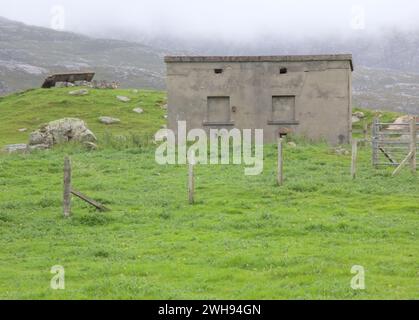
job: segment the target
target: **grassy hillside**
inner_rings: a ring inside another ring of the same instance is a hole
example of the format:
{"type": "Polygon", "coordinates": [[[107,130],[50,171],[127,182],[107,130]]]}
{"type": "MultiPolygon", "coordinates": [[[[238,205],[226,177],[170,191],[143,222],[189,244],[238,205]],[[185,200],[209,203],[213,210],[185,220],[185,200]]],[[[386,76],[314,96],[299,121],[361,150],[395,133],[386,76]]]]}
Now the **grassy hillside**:
{"type": "MultiPolygon", "coordinates": [[[[309,144],[297,140],[297,147],[285,146],[285,183],[283,187],[275,186],[276,146],[265,146],[264,173],[258,176],[245,176],[241,165],[196,166],[196,205],[189,205],[187,201],[187,169],[185,165],[161,166],[154,161],[155,146],[143,146],[141,142],[121,148],[113,144],[101,143],[98,151],[87,152],[81,148],[70,145],[58,147],[51,151],[20,155],[0,155],[0,298],[51,299],[75,298],[184,299],[188,298],[251,299],[307,298],[322,299],[359,299],[376,298],[416,299],[419,285],[418,204],[419,181],[406,170],[393,179],[388,169],[376,170],[371,168],[369,147],[360,148],[359,178],[354,181],[349,177],[350,156],[338,155],[326,144],[309,144]],[[62,218],[62,163],[65,154],[70,154],[73,162],[73,183],[75,188],[111,207],[111,212],[98,213],[79,200],[73,198],[73,216],[69,219],[62,218]],[[366,289],[358,291],[350,289],[352,265],[362,265],[366,271],[366,289]],[[65,266],[66,290],[50,290],[51,268],[55,265],[65,266]]],[[[87,121],[94,132],[105,135],[106,130],[116,134],[128,130],[140,135],[158,129],[164,121],[163,112],[158,105],[164,100],[164,93],[140,91],[137,95],[129,91],[117,92],[133,97],[132,103],[127,105],[114,99],[115,91],[94,91],[87,97],[69,97],[63,88],[47,91],[38,90],[4,98],[0,102],[1,121],[10,129],[5,130],[2,124],[0,136],[3,143],[26,141],[14,130],[20,127],[36,127],[39,122],[51,120],[63,115],[78,116],[87,121]],[[104,127],[95,121],[104,109],[108,115],[120,117],[123,121],[120,126],[104,127]],[[139,102],[146,112],[141,116],[130,112],[139,102]]]]}
{"type": "Polygon", "coordinates": [[[122,134],[127,135],[131,133],[152,136],[166,121],[164,117],[165,112],[161,107],[166,99],[164,93],[156,91],[136,90],[111,90],[89,89],[89,94],[84,96],[72,96],[67,93],[81,88],[71,88],[36,89],[10,95],[6,97],[0,97],[0,112],[1,116],[0,137],[0,147],[6,144],[15,143],[26,143],[30,133],[44,123],[66,117],[75,117],[84,120],[88,126],[100,139],[107,133],[115,135],[122,134]],[[122,121],[118,124],[104,125],[97,120],[101,116],[117,117],[122,121]],[[119,94],[131,98],[130,102],[125,103],[116,99],[119,94]],[[132,109],[140,107],[144,110],[143,114],[134,113],[132,109]],[[18,132],[22,128],[27,128],[28,132],[18,132]]]}

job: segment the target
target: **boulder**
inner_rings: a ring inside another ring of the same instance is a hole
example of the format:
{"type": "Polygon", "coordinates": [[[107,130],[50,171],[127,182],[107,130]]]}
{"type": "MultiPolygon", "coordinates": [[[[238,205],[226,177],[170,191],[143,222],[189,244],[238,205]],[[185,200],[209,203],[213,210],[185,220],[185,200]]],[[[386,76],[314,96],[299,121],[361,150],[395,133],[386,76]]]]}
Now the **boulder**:
{"type": "Polygon", "coordinates": [[[69,95],[77,96],[81,96],[86,95],[90,92],[86,89],[80,89],[78,90],[71,91],[70,90],[69,95]]]}
{"type": "Polygon", "coordinates": [[[106,116],[102,116],[98,118],[101,123],[109,125],[110,124],[119,123],[120,121],[120,119],[116,118],[114,118],[106,116]]]}
{"type": "Polygon", "coordinates": [[[352,123],[356,123],[360,121],[360,118],[356,117],[358,116],[353,115],[352,118],[352,123]]]}
{"type": "Polygon", "coordinates": [[[98,148],[98,147],[95,143],[87,141],[85,143],[84,141],[84,146],[89,150],[97,150],[98,148]]]}
{"type": "Polygon", "coordinates": [[[136,113],[140,114],[144,112],[145,111],[141,108],[135,108],[132,110],[136,113]]]}
{"type": "Polygon", "coordinates": [[[131,99],[125,96],[118,96],[116,97],[119,101],[124,102],[129,102],[131,99]]]}
{"type": "Polygon", "coordinates": [[[354,116],[358,118],[359,119],[363,119],[365,118],[365,114],[363,112],[359,111],[355,112],[354,111],[353,116],[354,116]]]}
{"type": "Polygon", "coordinates": [[[45,149],[45,146],[50,147],[54,145],[71,141],[82,142],[94,142],[97,140],[94,134],[87,127],[84,121],[76,118],[66,118],[62,119],[56,120],[42,126],[39,130],[34,131],[30,135],[29,143],[30,149],[45,149]]]}
{"type": "Polygon", "coordinates": [[[26,132],[27,130],[27,128],[21,128],[17,130],[20,132],[26,132]]]}
{"type": "Polygon", "coordinates": [[[11,145],[6,145],[3,150],[4,151],[10,153],[19,153],[27,152],[28,148],[29,147],[25,144],[9,144],[11,145]]]}
{"type": "Polygon", "coordinates": [[[292,142],[288,142],[287,145],[293,148],[297,147],[297,144],[296,143],[291,141],[292,142]]]}
{"type": "Polygon", "coordinates": [[[388,130],[392,130],[396,131],[401,130],[407,130],[410,128],[406,125],[401,125],[404,124],[408,124],[411,118],[409,115],[405,115],[398,118],[393,122],[393,124],[388,127],[388,130]]]}
{"type": "Polygon", "coordinates": [[[49,149],[50,147],[49,145],[45,144],[38,144],[36,145],[32,145],[28,146],[28,148],[30,151],[37,150],[42,150],[49,149]]]}

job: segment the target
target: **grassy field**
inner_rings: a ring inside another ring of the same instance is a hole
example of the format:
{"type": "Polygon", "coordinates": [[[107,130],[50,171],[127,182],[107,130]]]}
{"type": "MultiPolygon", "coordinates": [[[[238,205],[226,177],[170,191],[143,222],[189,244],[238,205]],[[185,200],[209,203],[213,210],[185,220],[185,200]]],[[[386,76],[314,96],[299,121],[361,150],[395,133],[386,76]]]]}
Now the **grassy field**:
{"type": "Polygon", "coordinates": [[[164,122],[163,111],[159,106],[164,100],[163,93],[122,91],[117,94],[132,95],[133,101],[129,105],[114,101],[115,91],[93,91],[89,97],[75,97],[77,104],[70,102],[65,109],[59,102],[70,99],[66,94],[66,89],[54,89],[46,94],[41,89],[0,99],[0,114],[7,129],[0,127],[0,143],[25,142],[27,138],[12,130],[21,127],[35,128],[38,123],[66,116],[80,116],[99,137],[99,150],[88,152],[77,146],[61,146],[50,151],[18,155],[0,155],[0,298],[47,299],[119,298],[144,299],[417,299],[419,295],[419,181],[406,170],[393,179],[389,169],[377,170],[371,168],[369,147],[360,148],[359,179],[352,181],[349,174],[350,156],[337,154],[326,144],[308,144],[297,139],[297,147],[285,146],[285,183],[282,188],[275,185],[276,148],[272,145],[265,147],[264,173],[258,176],[245,176],[241,165],[196,166],[196,205],[187,205],[187,167],[182,165],[160,166],[154,162],[155,147],[134,139],[122,147],[105,138],[112,129],[112,135],[132,131],[134,136],[157,130],[164,122]],[[75,188],[111,207],[111,212],[99,213],[77,199],[73,199],[73,216],[67,220],[62,217],[62,165],[65,154],[70,154],[73,162],[73,183],[75,188]],[[366,271],[366,290],[353,290],[350,286],[352,265],[362,265],[366,271]],[[50,289],[51,269],[55,264],[65,267],[65,290],[50,289]],[[116,116],[124,120],[120,125],[105,128],[95,120],[100,115],[116,116]],[[145,111],[144,115],[136,115],[130,110],[140,102],[145,111]]]}
{"type": "Polygon", "coordinates": [[[2,122],[0,128],[0,149],[4,144],[21,143],[28,143],[28,133],[36,129],[43,123],[66,117],[76,117],[84,120],[92,131],[100,137],[107,133],[128,135],[132,133],[146,135],[153,135],[166,121],[161,106],[165,104],[165,96],[162,92],[142,90],[135,91],[131,90],[89,90],[89,94],[84,96],[71,96],[67,93],[81,88],[62,88],[30,90],[0,98],[0,113],[2,122]],[[107,116],[119,118],[121,122],[108,127],[98,121],[99,116],[107,116]],[[125,103],[115,99],[119,94],[131,98],[130,102],[125,103]],[[140,106],[144,111],[142,115],[135,114],[132,110],[140,106]],[[22,128],[27,128],[28,132],[18,132],[22,128]]]}

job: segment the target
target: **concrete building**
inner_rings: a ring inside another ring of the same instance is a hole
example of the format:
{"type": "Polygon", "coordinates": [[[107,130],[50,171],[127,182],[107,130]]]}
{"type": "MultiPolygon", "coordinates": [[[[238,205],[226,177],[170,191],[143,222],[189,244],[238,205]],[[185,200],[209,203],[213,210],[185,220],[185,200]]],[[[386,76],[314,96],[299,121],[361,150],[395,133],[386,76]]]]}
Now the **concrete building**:
{"type": "Polygon", "coordinates": [[[325,140],[332,144],[350,143],[352,126],[351,122],[352,108],[351,104],[352,54],[339,55],[279,56],[211,56],[207,57],[191,56],[171,56],[165,57],[167,68],[168,110],[168,128],[176,131],[178,119],[186,121],[188,130],[193,128],[264,129],[264,143],[274,142],[280,133],[290,132],[294,134],[304,136],[314,141],[325,140]]]}

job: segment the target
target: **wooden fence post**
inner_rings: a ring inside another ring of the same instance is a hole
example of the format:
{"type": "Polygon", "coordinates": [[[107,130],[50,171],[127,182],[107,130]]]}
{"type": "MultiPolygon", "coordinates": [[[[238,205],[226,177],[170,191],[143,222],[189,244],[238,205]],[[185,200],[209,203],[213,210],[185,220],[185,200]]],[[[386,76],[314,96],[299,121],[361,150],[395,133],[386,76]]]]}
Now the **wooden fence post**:
{"type": "Polygon", "coordinates": [[[361,145],[365,146],[368,138],[368,125],[367,121],[364,121],[363,130],[363,144],[361,145]]]}
{"type": "Polygon", "coordinates": [[[64,160],[64,178],[63,182],[64,182],[63,203],[63,211],[64,217],[69,217],[71,214],[71,161],[70,159],[67,155],[64,160]]]}
{"type": "Polygon", "coordinates": [[[191,159],[190,163],[189,161],[188,172],[188,192],[189,204],[194,204],[194,163],[195,163],[193,159],[191,159]]]}
{"type": "Polygon", "coordinates": [[[356,177],[356,168],[358,143],[357,139],[353,139],[352,144],[352,150],[351,167],[351,173],[352,179],[355,179],[356,177]]]}
{"type": "Polygon", "coordinates": [[[278,186],[282,186],[283,184],[283,140],[280,136],[280,138],[278,138],[278,149],[277,176],[277,182],[278,186]]]}
{"type": "Polygon", "coordinates": [[[417,145],[417,129],[416,124],[417,120],[416,116],[412,116],[412,118],[410,122],[410,131],[411,135],[410,140],[410,151],[412,154],[410,161],[412,173],[416,175],[416,169],[417,161],[416,157],[417,145]]]}
{"type": "Polygon", "coordinates": [[[371,139],[372,143],[372,165],[376,168],[377,168],[378,160],[378,126],[379,120],[376,116],[373,121],[372,130],[372,135],[371,139]]]}

